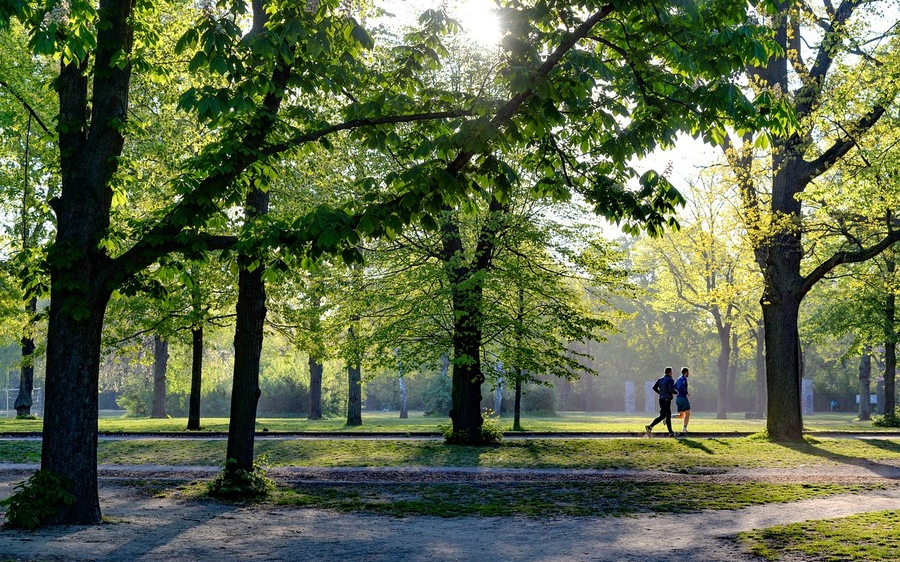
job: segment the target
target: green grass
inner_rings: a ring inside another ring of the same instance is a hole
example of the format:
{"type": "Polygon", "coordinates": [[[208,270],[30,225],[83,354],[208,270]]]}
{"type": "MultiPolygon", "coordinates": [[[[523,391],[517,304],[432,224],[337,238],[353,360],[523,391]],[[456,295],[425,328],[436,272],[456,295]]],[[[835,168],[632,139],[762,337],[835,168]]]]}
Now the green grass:
{"type": "MultiPolygon", "coordinates": [[[[449,420],[445,418],[424,417],[421,412],[409,412],[409,419],[399,419],[398,412],[364,412],[362,426],[348,427],[342,417],[311,421],[304,418],[259,418],[256,429],[277,432],[285,431],[328,432],[438,432],[449,420]]],[[[617,432],[632,434],[643,431],[643,426],[653,418],[654,414],[564,412],[555,417],[544,418],[524,417],[522,423],[527,431],[578,432],[617,432]]],[[[116,417],[100,417],[99,429],[104,432],[178,432],[186,430],[187,418],[158,419],[116,417]]],[[[746,420],[742,414],[732,414],[732,419],[717,420],[712,412],[692,415],[690,430],[700,432],[758,432],[765,429],[765,420],[746,420]]],[[[852,413],[818,414],[804,417],[806,428],[811,431],[873,431],[892,432],[891,428],[876,428],[869,422],[858,422],[852,413]]],[[[0,418],[0,433],[33,432],[42,430],[42,420],[17,420],[13,418],[0,418]]],[[[202,420],[203,431],[227,432],[228,418],[206,418],[202,420]]],[[[511,430],[511,418],[501,418],[498,425],[505,430],[511,430]]],[[[674,424],[680,427],[680,421],[675,420],[674,424]]]]}
{"type": "MultiPolygon", "coordinates": [[[[424,466],[522,468],[621,469],[654,469],[688,472],[702,468],[761,467],[788,467],[810,465],[875,463],[900,459],[900,439],[855,439],[807,438],[805,443],[786,445],[755,438],[719,438],[709,439],[563,439],[507,440],[495,447],[449,446],[437,440],[396,440],[260,439],[255,442],[256,455],[266,454],[271,465],[307,467],[424,466]]],[[[226,442],[222,440],[133,439],[100,442],[98,456],[99,463],[220,466],[224,461],[226,442]]],[[[0,462],[39,462],[41,444],[37,441],[0,441],[0,462]]]]}
{"type": "Polygon", "coordinates": [[[856,515],[844,518],[804,522],[741,533],[738,538],[747,545],[753,553],[768,560],[776,561],[787,555],[791,556],[791,560],[803,560],[833,562],[842,561],[893,562],[900,559],[900,511],[888,511],[856,515]]]}
{"type": "Polygon", "coordinates": [[[727,510],[768,503],[796,501],[873,488],[861,486],[743,483],[739,484],[703,484],[618,482],[614,483],[554,483],[457,484],[334,485],[307,484],[279,489],[274,501],[279,505],[320,508],[401,516],[417,516],[422,515],[448,517],[475,515],[486,516],[620,516],[656,512],[664,505],[666,513],[689,513],[701,510],[727,510]]]}

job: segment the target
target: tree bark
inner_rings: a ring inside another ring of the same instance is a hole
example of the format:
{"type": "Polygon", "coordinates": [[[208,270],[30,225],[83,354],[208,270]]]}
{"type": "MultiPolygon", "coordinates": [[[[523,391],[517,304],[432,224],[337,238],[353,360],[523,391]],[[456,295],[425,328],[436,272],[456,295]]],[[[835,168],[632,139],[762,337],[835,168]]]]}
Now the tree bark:
{"type": "Polygon", "coordinates": [[[717,419],[727,419],[728,405],[728,379],[731,349],[731,340],[730,336],[731,326],[729,323],[723,323],[719,322],[717,317],[719,352],[717,360],[718,381],[717,404],[717,419]]]}
{"type": "MultiPolygon", "coordinates": [[[[362,425],[361,410],[361,368],[358,360],[354,357],[349,360],[347,366],[348,382],[347,426],[357,426],[362,425]]],[[[354,330],[352,324],[348,331],[348,338],[352,341],[355,337],[354,330]]]]}
{"type": "Polygon", "coordinates": [[[734,412],[734,399],[737,373],[740,359],[739,352],[739,336],[737,330],[732,329],[731,338],[731,350],[728,375],[727,395],[726,400],[727,400],[726,407],[728,412],[734,412]]]}
{"type": "Polygon", "coordinates": [[[897,359],[896,355],[897,339],[895,326],[896,318],[896,297],[893,291],[896,264],[893,254],[887,256],[887,271],[889,282],[889,286],[885,304],[885,357],[884,380],[884,413],[886,417],[896,417],[896,399],[895,388],[897,359]]]}
{"type": "MultiPolygon", "coordinates": [[[[26,328],[26,333],[21,340],[21,354],[22,354],[20,374],[19,387],[14,406],[19,417],[31,415],[31,410],[33,403],[34,359],[35,344],[31,332],[30,328],[26,328]]],[[[29,323],[36,312],[36,298],[31,298],[26,306],[26,310],[29,314],[29,323]]]]}
{"type": "Polygon", "coordinates": [[[189,402],[189,413],[188,417],[187,430],[198,431],[201,429],[200,422],[201,416],[200,412],[201,402],[202,378],[203,368],[203,327],[199,325],[192,327],[192,353],[191,382],[189,402]]]}
{"type": "Polygon", "coordinates": [[[309,404],[308,419],[313,420],[318,420],[323,418],[322,407],[322,393],[323,365],[315,356],[310,355],[308,359],[308,364],[310,376],[309,395],[309,404]]]}
{"type": "Polygon", "coordinates": [[[408,395],[405,381],[403,376],[401,372],[399,379],[400,397],[401,404],[400,407],[400,419],[408,419],[408,395]]]}
{"type": "Polygon", "coordinates": [[[521,408],[522,386],[522,382],[523,372],[521,368],[516,371],[514,402],[514,412],[513,431],[523,431],[520,420],[521,418],[521,408]]]}
{"type": "Polygon", "coordinates": [[[101,248],[100,241],[107,233],[112,196],[109,182],[116,170],[124,142],[120,125],[127,121],[128,94],[131,71],[128,55],[133,44],[133,31],[129,24],[133,8],[132,1],[101,0],[98,7],[97,42],[92,98],[88,99],[87,63],[65,62],[55,83],[60,100],[59,135],[61,194],[50,202],[56,216],[56,238],[47,256],[51,287],[51,304],[48,325],[45,388],[45,408],[41,468],[64,478],[75,498],[70,506],[61,506],[51,523],[96,524],[101,517],[97,488],[97,419],[100,346],[104,314],[111,294],[111,260],[101,248]],[[113,59],[123,53],[127,55],[113,63],[113,59]]]}
{"type": "MultiPolygon", "coordinates": [[[[226,478],[237,475],[238,470],[251,472],[253,468],[256,415],[260,393],[259,384],[260,361],[263,339],[263,331],[266,314],[266,293],[263,278],[265,267],[261,262],[253,270],[249,269],[252,258],[248,256],[239,256],[239,291],[236,309],[236,327],[234,341],[235,356],[227,453],[226,459],[236,461],[226,464],[226,478]]],[[[256,188],[247,197],[245,213],[249,220],[267,213],[269,205],[269,193],[256,188]]]]}
{"type": "Polygon", "coordinates": [[[771,438],[784,441],[802,440],[802,420],[800,388],[800,358],[798,324],[799,310],[799,297],[788,291],[781,299],[763,299],[763,314],[765,325],[766,370],[769,375],[767,379],[767,429],[771,438]]]}
{"type": "Polygon", "coordinates": [[[870,385],[871,375],[871,355],[869,346],[865,346],[862,351],[859,368],[859,398],[858,419],[861,421],[867,421],[871,419],[870,412],[870,399],[871,389],[870,385]]]}
{"type": "Polygon", "coordinates": [[[159,419],[163,419],[167,417],[166,406],[166,387],[167,367],[169,355],[168,350],[168,341],[163,339],[158,334],[154,336],[154,356],[153,379],[153,389],[151,413],[151,418],[159,419]]]}
{"type": "Polygon", "coordinates": [[[767,393],[766,395],[767,385],[765,351],[765,329],[761,321],[758,328],[755,332],[756,344],[756,359],[755,363],[756,367],[756,391],[755,416],[759,419],[766,417],[767,393]]]}

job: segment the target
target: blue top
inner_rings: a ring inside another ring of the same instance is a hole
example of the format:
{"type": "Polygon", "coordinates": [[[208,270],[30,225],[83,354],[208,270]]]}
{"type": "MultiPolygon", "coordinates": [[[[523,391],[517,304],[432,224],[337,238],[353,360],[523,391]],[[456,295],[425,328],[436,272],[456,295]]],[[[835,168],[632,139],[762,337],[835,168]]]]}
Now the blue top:
{"type": "Polygon", "coordinates": [[[674,382],[674,387],[677,392],[678,397],[688,397],[688,381],[686,376],[682,375],[674,382]]]}
{"type": "Polygon", "coordinates": [[[656,392],[658,393],[660,398],[670,400],[674,397],[676,390],[675,392],[674,382],[671,376],[667,374],[656,381],[652,388],[656,392]]]}

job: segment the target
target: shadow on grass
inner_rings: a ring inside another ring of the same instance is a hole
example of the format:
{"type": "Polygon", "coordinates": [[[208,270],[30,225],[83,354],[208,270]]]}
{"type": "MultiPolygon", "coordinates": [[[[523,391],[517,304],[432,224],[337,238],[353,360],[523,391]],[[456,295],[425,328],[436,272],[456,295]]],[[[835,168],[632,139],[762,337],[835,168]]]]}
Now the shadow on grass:
{"type": "MultiPolygon", "coordinates": [[[[862,468],[870,471],[879,476],[890,478],[896,478],[899,471],[898,467],[886,464],[870,459],[847,455],[830,451],[818,446],[813,442],[808,441],[800,442],[773,441],[774,444],[788,448],[800,453],[818,457],[834,462],[862,468]]],[[[900,445],[882,440],[873,439],[861,441],[892,452],[900,451],[900,445]]]]}
{"type": "Polygon", "coordinates": [[[680,439],[678,442],[681,446],[694,449],[697,449],[707,454],[711,455],[715,454],[713,450],[706,446],[703,442],[698,440],[684,439],[680,439]]]}

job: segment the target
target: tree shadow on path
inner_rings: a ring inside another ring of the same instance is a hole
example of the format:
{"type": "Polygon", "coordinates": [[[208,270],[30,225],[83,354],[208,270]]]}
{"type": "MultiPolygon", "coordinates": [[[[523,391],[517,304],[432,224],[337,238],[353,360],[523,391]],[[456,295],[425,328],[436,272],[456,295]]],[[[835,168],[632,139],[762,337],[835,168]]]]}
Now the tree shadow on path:
{"type": "MultiPolygon", "coordinates": [[[[776,444],[793,450],[800,453],[817,457],[833,462],[857,467],[867,470],[880,477],[894,479],[900,479],[900,467],[869,459],[847,455],[827,450],[808,441],[802,442],[773,442],[776,444]]],[[[900,452],[900,444],[880,439],[865,439],[861,441],[869,445],[891,452],[900,452]]]]}

